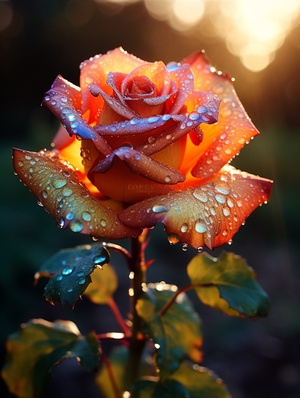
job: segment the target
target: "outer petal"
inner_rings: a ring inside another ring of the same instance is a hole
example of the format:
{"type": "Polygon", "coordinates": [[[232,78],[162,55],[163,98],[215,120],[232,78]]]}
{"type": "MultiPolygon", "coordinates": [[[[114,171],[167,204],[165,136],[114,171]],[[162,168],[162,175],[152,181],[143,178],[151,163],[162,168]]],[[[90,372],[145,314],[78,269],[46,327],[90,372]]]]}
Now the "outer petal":
{"type": "Polygon", "coordinates": [[[51,151],[37,153],[15,149],[13,158],[14,162],[14,168],[21,179],[37,197],[39,201],[57,222],[60,228],[64,228],[69,227],[72,231],[108,239],[116,239],[128,237],[135,237],[139,235],[140,230],[130,228],[124,225],[120,222],[116,213],[91,195],[85,187],[78,179],[74,170],[68,163],[64,162],[51,151]]]}
{"type": "Polygon", "coordinates": [[[80,89],[60,76],[58,76],[53,83],[50,90],[44,95],[43,104],[48,107],[64,126],[70,135],[74,135],[82,138],[83,139],[92,139],[100,152],[106,155],[110,153],[111,149],[103,138],[98,135],[88,124],[79,112],[81,111],[79,106],[81,97],[80,93],[80,89]]]}
{"type": "Polygon", "coordinates": [[[175,192],[155,197],[133,205],[122,212],[119,217],[126,224],[132,227],[139,228],[151,227],[159,222],[165,224],[168,234],[172,235],[176,241],[189,244],[197,248],[205,245],[211,249],[230,241],[241,225],[254,209],[268,200],[271,190],[272,182],[250,174],[245,173],[228,166],[220,171],[217,177],[205,184],[191,188],[185,191],[175,192]]]}
{"type": "Polygon", "coordinates": [[[204,178],[209,178],[216,174],[221,168],[231,160],[250,139],[259,133],[252,123],[239,100],[233,86],[232,81],[227,75],[217,72],[210,64],[201,51],[190,56],[181,62],[189,64],[194,76],[195,91],[205,91],[212,92],[218,96],[222,101],[220,106],[220,110],[218,122],[212,126],[206,125],[201,126],[204,133],[203,141],[200,147],[194,148],[191,146],[187,147],[187,156],[193,156],[193,151],[197,153],[198,160],[192,172],[195,177],[204,178]]]}
{"type": "Polygon", "coordinates": [[[107,76],[109,72],[121,72],[127,74],[131,72],[131,71],[144,63],[145,62],[129,54],[121,48],[116,48],[115,50],[111,51],[104,55],[98,55],[85,61],[81,64],[80,85],[82,92],[83,107],[82,111],[90,110],[91,114],[89,122],[93,122],[98,119],[97,115],[101,110],[103,106],[103,99],[100,97],[94,98],[89,90],[89,86],[92,82],[96,84],[109,94],[113,93],[111,88],[106,83],[107,76]]]}

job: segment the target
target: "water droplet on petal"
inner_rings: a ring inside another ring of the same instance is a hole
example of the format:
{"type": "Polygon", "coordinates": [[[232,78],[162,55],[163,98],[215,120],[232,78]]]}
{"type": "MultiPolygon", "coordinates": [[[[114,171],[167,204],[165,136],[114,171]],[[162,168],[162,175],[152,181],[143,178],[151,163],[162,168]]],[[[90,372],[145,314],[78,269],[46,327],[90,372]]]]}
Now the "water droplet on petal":
{"type": "Polygon", "coordinates": [[[67,181],[64,179],[57,179],[53,181],[53,184],[54,188],[59,189],[57,188],[61,188],[67,184],[67,181]]]}
{"type": "Polygon", "coordinates": [[[160,213],[167,212],[168,209],[163,205],[155,205],[152,207],[152,211],[155,213],[160,213]]]}
{"type": "Polygon", "coordinates": [[[181,227],[180,229],[182,233],[186,233],[188,229],[188,224],[186,223],[184,223],[181,227]]]}
{"type": "Polygon", "coordinates": [[[195,225],[195,228],[196,232],[203,233],[207,231],[207,227],[205,223],[202,221],[197,221],[195,225]]]}
{"type": "Polygon", "coordinates": [[[215,197],[216,201],[221,204],[224,204],[226,201],[226,199],[224,195],[220,194],[216,194],[215,197]]]}
{"type": "Polygon", "coordinates": [[[71,194],[72,196],[73,191],[69,188],[64,188],[62,192],[62,194],[66,197],[70,196],[71,194]]]}
{"type": "Polygon", "coordinates": [[[195,189],[193,193],[193,196],[197,199],[204,203],[206,203],[208,201],[208,197],[207,195],[203,190],[199,189],[195,189]]]}
{"type": "Polygon", "coordinates": [[[63,268],[61,272],[63,276],[69,275],[74,271],[75,267],[73,266],[65,266],[67,267],[63,268]]]}
{"type": "Polygon", "coordinates": [[[198,253],[204,252],[203,251],[203,247],[201,246],[200,245],[197,249],[198,253]]]}
{"type": "Polygon", "coordinates": [[[84,226],[79,220],[75,220],[70,222],[70,226],[69,226],[72,231],[75,232],[79,232],[83,230],[84,226]]]}
{"type": "Polygon", "coordinates": [[[82,213],[82,219],[88,222],[92,220],[92,217],[90,213],[86,211],[82,213]]]}

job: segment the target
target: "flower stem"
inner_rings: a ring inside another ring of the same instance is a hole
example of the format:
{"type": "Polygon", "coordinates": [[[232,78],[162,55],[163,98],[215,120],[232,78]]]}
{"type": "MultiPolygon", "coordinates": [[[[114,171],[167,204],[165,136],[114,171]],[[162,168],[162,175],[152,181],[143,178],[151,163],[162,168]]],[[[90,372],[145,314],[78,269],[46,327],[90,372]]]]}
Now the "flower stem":
{"type": "Polygon", "coordinates": [[[141,319],[136,310],[136,305],[143,292],[143,287],[145,283],[146,266],[145,257],[145,253],[147,230],[144,230],[142,234],[137,238],[131,240],[132,250],[132,256],[131,267],[132,277],[131,281],[132,283],[130,293],[131,291],[131,307],[132,329],[132,335],[129,348],[129,364],[128,387],[130,387],[137,379],[139,374],[140,362],[146,340],[143,337],[141,329],[141,319]]]}

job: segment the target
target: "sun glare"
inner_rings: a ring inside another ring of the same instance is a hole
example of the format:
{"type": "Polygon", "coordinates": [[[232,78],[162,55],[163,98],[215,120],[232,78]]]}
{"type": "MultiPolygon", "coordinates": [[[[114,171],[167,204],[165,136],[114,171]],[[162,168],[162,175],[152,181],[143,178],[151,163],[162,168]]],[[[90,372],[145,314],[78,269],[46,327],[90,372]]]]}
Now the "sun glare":
{"type": "MultiPolygon", "coordinates": [[[[175,30],[194,33],[202,29],[201,23],[202,19],[209,19],[210,35],[217,36],[225,41],[228,49],[231,53],[239,57],[245,67],[254,72],[261,71],[269,65],[274,58],[276,50],[280,48],[290,31],[300,23],[300,0],[287,0],[283,4],[282,0],[166,0],[143,0],[147,10],[153,18],[165,21],[175,30]]],[[[114,3],[118,2],[124,4],[132,2],[132,0],[106,0],[114,3]]]]}

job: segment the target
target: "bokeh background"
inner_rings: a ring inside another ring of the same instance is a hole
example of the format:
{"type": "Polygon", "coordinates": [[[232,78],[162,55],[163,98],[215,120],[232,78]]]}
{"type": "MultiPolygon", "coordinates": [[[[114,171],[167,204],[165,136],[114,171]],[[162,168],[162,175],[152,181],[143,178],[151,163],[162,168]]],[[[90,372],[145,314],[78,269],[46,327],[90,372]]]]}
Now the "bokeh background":
{"type": "MultiPolygon", "coordinates": [[[[235,237],[231,246],[222,248],[242,255],[255,270],[260,283],[270,296],[271,310],[267,319],[247,320],[230,318],[197,304],[204,326],[204,364],[223,378],[235,398],[300,398],[299,228],[300,222],[299,201],[300,165],[299,161],[300,141],[300,0],[148,0],[0,0],[0,35],[1,123],[0,168],[2,184],[0,199],[1,218],[0,313],[1,364],[4,359],[4,342],[8,335],[16,330],[19,324],[33,318],[43,317],[51,321],[58,318],[75,320],[83,334],[95,328],[99,331],[116,327],[106,308],[99,309],[84,299],[77,304],[74,311],[59,306],[51,307],[42,297],[43,285],[33,286],[33,276],[40,264],[59,249],[89,242],[90,238],[57,229],[54,222],[36,203],[35,199],[14,175],[11,163],[11,150],[13,146],[34,150],[48,147],[59,124],[49,112],[39,106],[43,96],[58,73],[78,85],[80,62],[96,54],[105,52],[119,46],[145,60],[179,61],[193,51],[203,48],[215,67],[235,77],[235,87],[247,111],[261,133],[232,163],[237,167],[275,180],[271,202],[254,213],[235,237]]],[[[186,280],[184,265],[195,252],[191,249],[184,253],[179,246],[170,247],[160,226],[152,232],[152,241],[147,254],[149,258],[156,257],[157,261],[149,270],[149,280],[183,284],[186,280]]],[[[99,397],[92,381],[93,375],[88,375],[72,361],[66,361],[56,369],[46,397],[99,397]]],[[[122,280],[115,299],[121,304],[121,295],[128,286],[125,264],[113,255],[113,262],[122,280]]],[[[11,397],[6,388],[0,381],[0,397],[11,397]]],[[[125,314],[128,308],[121,306],[125,314]]]]}

